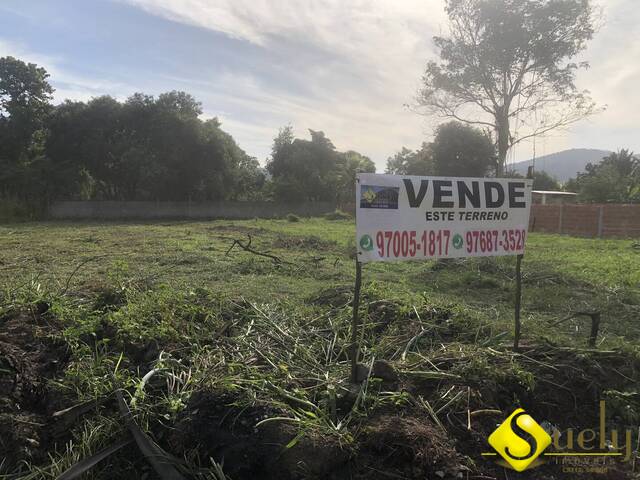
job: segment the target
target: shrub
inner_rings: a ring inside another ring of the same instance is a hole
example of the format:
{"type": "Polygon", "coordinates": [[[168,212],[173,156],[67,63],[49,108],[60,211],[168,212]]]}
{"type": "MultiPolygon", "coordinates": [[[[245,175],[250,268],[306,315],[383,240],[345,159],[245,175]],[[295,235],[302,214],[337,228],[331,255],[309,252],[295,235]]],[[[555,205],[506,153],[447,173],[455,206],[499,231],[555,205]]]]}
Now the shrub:
{"type": "Polygon", "coordinates": [[[286,219],[290,222],[298,222],[300,221],[300,217],[294,214],[290,213],[286,216],[286,219]]]}
{"type": "Polygon", "coordinates": [[[33,219],[36,217],[36,213],[35,209],[30,207],[24,203],[12,198],[4,198],[0,200],[0,223],[8,222],[25,221],[33,219]]]}
{"type": "Polygon", "coordinates": [[[323,216],[328,220],[347,220],[353,218],[350,214],[338,209],[333,212],[328,213],[323,216]]]}

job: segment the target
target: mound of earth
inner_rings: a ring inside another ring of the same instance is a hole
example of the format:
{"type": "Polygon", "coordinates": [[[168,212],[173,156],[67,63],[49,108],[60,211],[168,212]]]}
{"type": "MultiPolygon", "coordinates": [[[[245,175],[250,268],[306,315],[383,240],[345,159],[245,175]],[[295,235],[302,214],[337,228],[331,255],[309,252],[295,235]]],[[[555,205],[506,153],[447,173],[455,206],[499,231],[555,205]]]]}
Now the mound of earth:
{"type": "Polygon", "coordinates": [[[46,313],[48,306],[43,302],[29,309],[9,312],[0,319],[0,460],[5,459],[5,466],[9,471],[22,461],[38,462],[47,458],[48,445],[52,442],[55,434],[49,427],[50,414],[60,405],[60,396],[49,387],[48,381],[61,373],[68,360],[68,353],[64,342],[51,339],[50,334],[57,330],[54,317],[46,313]]]}
{"type": "Polygon", "coordinates": [[[297,436],[297,427],[285,421],[271,421],[259,424],[263,420],[283,414],[267,406],[256,406],[244,408],[237,406],[238,399],[227,393],[223,394],[203,391],[194,394],[181,414],[169,443],[174,451],[196,449],[200,458],[212,458],[224,466],[225,473],[235,480],[252,479],[291,479],[306,478],[347,479],[349,451],[343,448],[331,437],[309,435],[297,436]]]}
{"type": "Polygon", "coordinates": [[[334,241],[326,240],[316,236],[304,236],[284,235],[280,235],[274,240],[273,245],[276,248],[291,249],[298,249],[311,252],[316,251],[325,251],[336,246],[336,242],[334,241]]]}

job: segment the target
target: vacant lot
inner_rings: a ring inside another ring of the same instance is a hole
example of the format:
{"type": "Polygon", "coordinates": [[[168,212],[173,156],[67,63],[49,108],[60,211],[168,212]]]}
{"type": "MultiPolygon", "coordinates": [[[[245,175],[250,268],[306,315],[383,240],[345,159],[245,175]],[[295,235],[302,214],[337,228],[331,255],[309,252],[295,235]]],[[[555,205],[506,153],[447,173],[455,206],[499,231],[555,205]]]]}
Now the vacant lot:
{"type": "MultiPolygon", "coordinates": [[[[187,477],[215,478],[504,478],[498,467],[482,458],[488,432],[518,405],[559,428],[597,426],[597,401],[608,399],[608,422],[622,428],[639,424],[637,341],[640,312],[640,247],[631,240],[592,240],[531,233],[523,265],[523,352],[510,351],[513,312],[514,258],[372,264],[364,266],[361,343],[362,384],[348,384],[354,237],[353,221],[312,219],[293,222],[279,220],[149,223],[18,224],[0,227],[0,387],[0,465],[0,473],[29,473],[32,478],[51,478],[112,444],[114,452],[90,471],[97,478],[134,478],[156,474],[137,446],[147,440],[153,458],[159,458],[187,477]],[[574,311],[602,311],[597,353],[586,349],[589,326],[583,318],[552,325],[574,311]],[[248,244],[258,255],[232,245],[235,239],[248,244]],[[126,431],[137,431],[139,443],[133,443],[126,431]]],[[[556,465],[534,470],[531,478],[553,478],[556,465]]],[[[624,478],[624,466],[613,466],[613,478],[624,478]]]]}

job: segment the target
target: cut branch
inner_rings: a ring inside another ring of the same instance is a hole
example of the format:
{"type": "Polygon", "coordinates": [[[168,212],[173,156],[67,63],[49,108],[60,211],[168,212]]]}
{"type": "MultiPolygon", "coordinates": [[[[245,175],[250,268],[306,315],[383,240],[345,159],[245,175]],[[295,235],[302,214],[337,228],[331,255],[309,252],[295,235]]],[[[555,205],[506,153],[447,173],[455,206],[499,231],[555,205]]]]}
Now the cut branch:
{"type": "Polygon", "coordinates": [[[588,342],[588,347],[595,347],[599,330],[600,323],[601,319],[601,313],[598,311],[578,311],[572,313],[561,319],[551,324],[551,328],[572,319],[581,316],[588,316],[591,320],[591,327],[588,342]]]}
{"type": "Polygon", "coordinates": [[[235,239],[226,253],[226,256],[228,256],[232,249],[237,245],[243,250],[256,255],[264,257],[269,258],[275,262],[276,264],[291,263],[283,260],[278,256],[263,252],[260,252],[251,247],[252,240],[252,236],[249,234],[247,234],[248,240],[245,244],[240,239],[235,239]]]}

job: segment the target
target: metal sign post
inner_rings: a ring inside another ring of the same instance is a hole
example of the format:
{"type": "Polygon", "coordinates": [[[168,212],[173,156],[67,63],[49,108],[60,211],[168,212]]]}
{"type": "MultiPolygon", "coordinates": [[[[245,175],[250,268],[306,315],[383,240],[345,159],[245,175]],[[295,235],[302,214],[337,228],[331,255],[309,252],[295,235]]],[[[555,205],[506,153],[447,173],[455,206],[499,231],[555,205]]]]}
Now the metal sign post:
{"type": "MultiPolygon", "coordinates": [[[[521,266],[524,254],[522,253],[517,255],[516,262],[516,287],[514,307],[514,343],[513,348],[516,352],[519,348],[519,344],[521,335],[521,310],[522,288],[522,279],[521,266]]],[[[527,179],[533,181],[534,168],[533,166],[529,166],[527,172],[527,179]]]]}
{"type": "Polygon", "coordinates": [[[353,302],[352,307],[353,312],[352,321],[352,331],[351,354],[351,382],[355,384],[358,380],[357,367],[359,352],[359,348],[357,340],[357,336],[359,323],[359,309],[361,285],[361,276],[362,264],[356,259],[355,266],[356,264],[356,271],[353,302]]]}
{"type": "Polygon", "coordinates": [[[519,348],[519,344],[521,333],[521,323],[520,314],[521,306],[522,286],[521,265],[523,257],[523,254],[518,254],[516,260],[516,281],[515,304],[514,329],[514,345],[513,347],[516,352],[519,348]]]}

